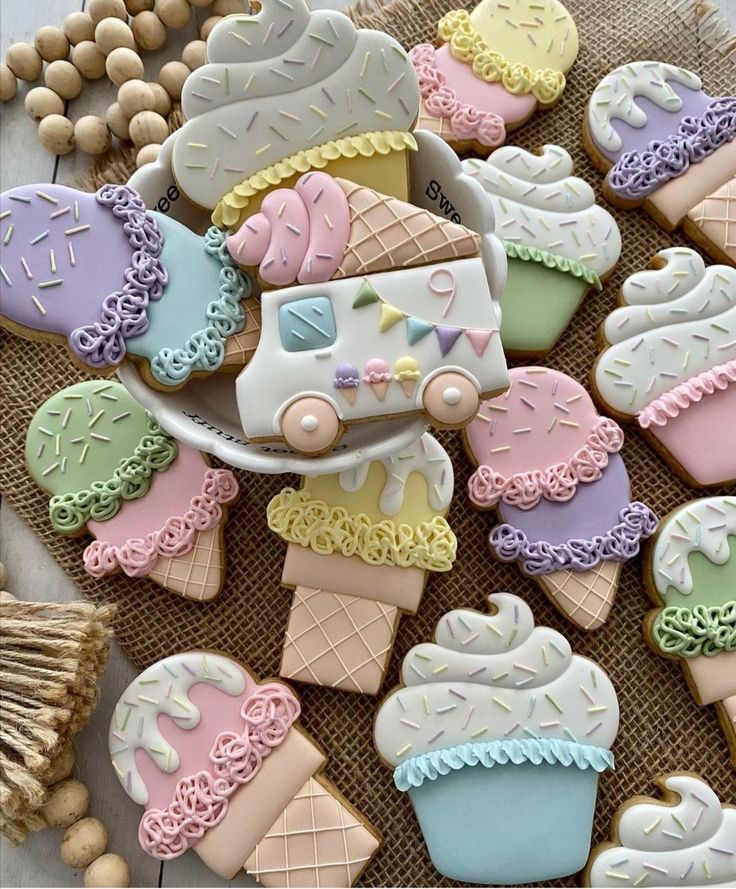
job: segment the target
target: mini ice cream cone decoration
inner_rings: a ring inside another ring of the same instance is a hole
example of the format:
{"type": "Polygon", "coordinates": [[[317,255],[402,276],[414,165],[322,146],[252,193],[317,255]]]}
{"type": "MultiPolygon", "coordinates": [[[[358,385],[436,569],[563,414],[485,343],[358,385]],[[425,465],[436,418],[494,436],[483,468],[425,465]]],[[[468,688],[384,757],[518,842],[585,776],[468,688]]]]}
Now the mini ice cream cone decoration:
{"type": "Polygon", "coordinates": [[[502,561],[513,561],[540,585],[557,608],[582,630],[595,630],[607,621],[618,587],[622,563],[638,555],[642,540],[654,534],[658,520],[645,504],[631,500],[630,481],[620,453],[624,435],[615,422],[599,416],[588,393],[576,381],[557,371],[535,366],[510,370],[511,386],[505,394],[483,403],[476,419],[465,429],[466,450],[477,466],[468,483],[470,501],[481,509],[496,509],[500,522],[490,533],[491,552],[502,561]]]}
{"type": "Polygon", "coordinates": [[[224,571],[223,527],[227,516],[227,505],[236,499],[239,488],[231,470],[211,468],[201,453],[172,439],[117,381],[93,380],[72,385],[49,398],[35,413],[27,432],[25,457],[28,470],[40,487],[50,494],[49,514],[52,526],[61,534],[80,535],[86,530],[96,539],[84,549],[84,567],[94,578],[120,572],[132,578],[147,576],[172,592],[201,601],[211,600],[222,590],[224,571]]]}
{"type": "Polygon", "coordinates": [[[418,382],[421,378],[421,374],[418,363],[415,359],[409,356],[405,356],[396,360],[394,367],[394,380],[399,383],[407,398],[413,398],[418,382]]]}
{"type": "Polygon", "coordinates": [[[648,614],[645,624],[645,636],[656,652],[680,661],[695,700],[702,705],[716,704],[731,751],[732,760],[736,766],[736,497],[711,497],[689,502],[676,509],[664,518],[648,554],[644,576],[651,598],[659,607],[648,614]]]}
{"type": "Polygon", "coordinates": [[[281,671],[284,678],[368,694],[376,693],[383,679],[401,612],[414,613],[418,608],[429,571],[449,571],[456,553],[456,539],[444,518],[453,494],[453,473],[450,459],[436,440],[426,433],[418,443],[390,458],[365,463],[354,470],[304,480],[301,490],[285,489],[268,506],[269,527],[289,544],[281,581],[295,590],[284,642],[281,671]]]}
{"type": "Polygon", "coordinates": [[[336,368],[334,386],[341,394],[350,405],[354,405],[357,397],[357,390],[361,382],[359,370],[356,365],[349,363],[342,363],[336,368]]]}
{"type": "Polygon", "coordinates": [[[161,660],[144,671],[121,696],[110,725],[109,744],[113,767],[130,799],[146,808],[138,830],[142,848],[155,858],[168,861],[192,849],[217,875],[230,880],[243,868],[264,886],[341,887],[352,886],[379,849],[380,836],[322,774],[327,755],[297,723],[301,710],[299,700],[288,686],[278,682],[259,683],[244,665],[225,655],[204,651],[190,651],[161,660]]]}

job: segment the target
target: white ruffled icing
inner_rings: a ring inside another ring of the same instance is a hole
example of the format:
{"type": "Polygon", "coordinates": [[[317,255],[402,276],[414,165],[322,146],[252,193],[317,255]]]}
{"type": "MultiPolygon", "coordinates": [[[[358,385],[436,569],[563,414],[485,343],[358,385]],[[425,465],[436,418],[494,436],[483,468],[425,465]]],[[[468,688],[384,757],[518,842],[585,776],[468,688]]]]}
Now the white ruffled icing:
{"type": "Polygon", "coordinates": [[[618,846],[606,849],[594,857],[590,870],[590,885],[598,887],[623,886],[736,886],[736,808],[723,808],[717,796],[705,782],[694,776],[677,774],[666,777],[665,787],[680,797],[679,802],[638,802],[625,808],[618,824],[618,846]]]}
{"type": "Polygon", "coordinates": [[[470,610],[453,611],[443,617],[437,628],[436,643],[421,644],[411,649],[402,663],[402,679],[405,686],[390,694],[377,713],[374,741],[381,756],[393,766],[417,755],[466,743],[530,738],[561,739],[610,749],[618,729],[618,704],[616,694],[606,674],[593,662],[573,654],[565,637],[548,627],[535,627],[531,611],[524,601],[508,592],[489,595],[489,601],[496,614],[486,615],[470,610]]]}
{"type": "Polygon", "coordinates": [[[482,184],[491,199],[496,217],[496,233],[505,240],[544,250],[580,262],[602,277],[615,266],[621,251],[620,232],[611,214],[596,203],[594,191],[586,181],[572,175],[573,163],[569,153],[559,146],[545,145],[541,154],[534,154],[514,146],[505,146],[494,151],[487,160],[467,159],[463,161],[463,169],[482,184]]]}

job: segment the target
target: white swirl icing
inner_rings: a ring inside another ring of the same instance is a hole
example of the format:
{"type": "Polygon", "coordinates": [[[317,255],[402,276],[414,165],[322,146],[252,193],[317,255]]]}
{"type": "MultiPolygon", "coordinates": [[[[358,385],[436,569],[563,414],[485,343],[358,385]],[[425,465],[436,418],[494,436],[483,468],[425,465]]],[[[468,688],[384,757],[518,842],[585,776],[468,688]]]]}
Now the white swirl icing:
{"type": "Polygon", "coordinates": [[[625,806],[618,823],[618,844],[594,855],[590,869],[590,885],[598,887],[623,886],[736,886],[736,809],[723,806],[714,792],[704,781],[692,775],[676,774],[667,777],[664,782],[669,797],[663,802],[648,800],[625,806]]]}
{"type": "Polygon", "coordinates": [[[588,124],[591,135],[599,146],[611,152],[618,151],[624,143],[611,122],[617,119],[639,129],[647,124],[647,115],[636,101],[637,96],[645,97],[664,110],[675,112],[682,108],[682,100],[671,87],[668,81],[672,81],[692,89],[701,89],[701,79],[693,73],[672,64],[650,61],[639,61],[620,66],[602,79],[594,91],[588,105],[588,124]]]}
{"type": "Polygon", "coordinates": [[[736,497],[708,497],[689,503],[671,513],[661,524],[652,553],[651,566],[653,581],[656,589],[666,602],[668,589],[673,588],[681,594],[687,596],[693,594],[693,579],[688,560],[689,555],[694,552],[701,552],[716,565],[725,565],[731,556],[729,535],[736,535],[736,497]]]}
{"type": "MultiPolygon", "coordinates": [[[[398,514],[403,504],[406,481],[412,473],[418,472],[426,478],[430,505],[437,511],[446,511],[449,507],[452,499],[454,487],[454,477],[452,463],[444,449],[432,435],[425,433],[419,440],[399,453],[380,461],[384,466],[387,476],[386,483],[380,495],[379,508],[384,515],[391,516],[398,514]]],[[[342,472],[339,476],[339,484],[346,492],[355,492],[361,489],[366,481],[371,461],[365,461],[356,468],[342,472]]]]}
{"type": "Polygon", "coordinates": [[[467,159],[463,162],[463,169],[481,182],[491,199],[496,217],[496,233],[505,240],[544,250],[580,262],[600,276],[604,275],[614,267],[620,255],[621,243],[619,230],[611,214],[595,202],[595,195],[589,183],[572,175],[573,163],[569,153],[559,146],[545,145],[540,154],[531,153],[514,146],[505,146],[492,153],[486,161],[467,159]]]}
{"type": "Polygon", "coordinates": [[[403,662],[402,679],[405,685],[387,697],[376,716],[375,741],[380,754],[391,766],[423,753],[471,742],[538,737],[573,741],[610,749],[618,729],[618,703],[614,688],[605,673],[593,662],[573,654],[565,637],[548,627],[535,627],[531,611],[524,601],[509,593],[490,594],[491,616],[468,610],[454,611],[443,617],[437,628],[436,644],[421,644],[410,650],[403,662]]]}
{"type": "Polygon", "coordinates": [[[182,108],[186,121],[174,145],[173,162],[177,182],[193,202],[210,209],[226,193],[248,177],[300,151],[339,138],[379,130],[409,131],[418,113],[419,93],[415,71],[399,44],[383,32],[356,29],[347,17],[330,9],[310,13],[305,0],[271,0],[256,15],[227,16],[213,28],[207,43],[208,64],[194,71],[186,81],[182,95],[182,108]]]}

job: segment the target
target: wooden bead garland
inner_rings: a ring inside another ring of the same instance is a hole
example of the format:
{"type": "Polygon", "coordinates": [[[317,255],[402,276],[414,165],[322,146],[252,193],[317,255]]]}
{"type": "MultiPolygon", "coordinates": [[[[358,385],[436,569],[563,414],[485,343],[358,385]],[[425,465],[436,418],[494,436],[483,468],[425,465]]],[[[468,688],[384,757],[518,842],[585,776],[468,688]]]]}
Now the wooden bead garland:
{"type": "Polygon", "coordinates": [[[172,110],[172,104],[170,96],[162,85],[157,82],[149,82],[148,85],[154,94],[155,104],[152,110],[166,119],[172,110]]]}
{"type": "Polygon", "coordinates": [[[127,23],[116,18],[111,17],[101,20],[97,25],[95,31],[95,42],[103,53],[107,55],[117,48],[125,47],[132,50],[136,50],[136,42],[132,31],[127,23]]]}
{"type": "Polygon", "coordinates": [[[182,51],[182,60],[187,67],[192,71],[204,65],[206,60],[206,43],[202,40],[194,40],[187,44],[182,51]]]}
{"type": "Polygon", "coordinates": [[[82,41],[73,47],[71,56],[72,62],[82,76],[88,80],[95,80],[104,76],[106,72],[105,64],[107,58],[94,41],[82,41]]]}
{"type": "Polygon", "coordinates": [[[74,127],[70,120],[58,114],[51,114],[41,120],[38,131],[39,139],[42,145],[53,154],[64,155],[71,153],[75,148],[74,127]]]}
{"type": "Polygon", "coordinates": [[[88,13],[80,12],[72,12],[65,18],[63,29],[71,45],[73,46],[83,41],[94,41],[95,24],[91,17],[88,13]]]}
{"type": "Polygon", "coordinates": [[[99,156],[108,151],[111,146],[110,132],[105,121],[100,116],[88,115],[79,119],[74,126],[74,134],[77,145],[85,152],[93,156],[99,156]]]}
{"type": "Polygon", "coordinates": [[[66,59],[69,55],[70,45],[69,41],[63,30],[52,26],[44,26],[35,34],[34,44],[36,49],[42,58],[47,62],[66,59]]]}
{"type": "Polygon", "coordinates": [[[111,132],[121,140],[130,140],[129,125],[129,119],[122,110],[118,102],[116,102],[109,106],[104,117],[111,132]]]}
{"type": "Polygon", "coordinates": [[[115,17],[127,22],[127,9],[123,0],[90,0],[88,10],[92,19],[96,24],[104,18],[115,17]]]}
{"type": "Polygon", "coordinates": [[[184,83],[190,72],[188,68],[183,62],[177,61],[172,61],[165,64],[161,69],[159,73],[159,82],[166,90],[172,99],[177,102],[181,100],[181,95],[184,83]]]}
{"type": "Polygon", "coordinates": [[[89,808],[90,794],[85,785],[77,779],[69,778],[53,786],[48,799],[43,808],[43,817],[49,827],[67,827],[85,816],[89,808]]]}
{"type": "Polygon", "coordinates": [[[147,110],[151,111],[155,109],[156,100],[153,91],[148,84],[141,80],[130,80],[125,83],[119,88],[117,98],[119,104],[124,114],[129,118],[133,118],[138,112],[147,110]]]}
{"type": "Polygon", "coordinates": [[[150,11],[142,11],[135,16],[132,25],[132,33],[140,48],[146,51],[155,51],[163,47],[166,41],[167,33],[163,23],[155,13],[150,11]]]}
{"type": "Polygon", "coordinates": [[[161,149],[161,144],[150,143],[142,147],[138,152],[136,156],[136,167],[139,168],[149,163],[155,162],[161,149]]]}
{"type": "Polygon", "coordinates": [[[69,826],[63,835],[60,849],[62,861],[75,869],[85,868],[104,853],[107,846],[108,838],[107,830],[104,825],[99,819],[92,817],[86,817],[74,822],[69,826]]]}
{"type": "Polygon", "coordinates": [[[64,100],[70,100],[75,98],[80,94],[82,87],[82,79],[80,73],[70,61],[57,60],[47,66],[44,76],[44,81],[47,87],[55,92],[64,100]]]}
{"type": "Polygon", "coordinates": [[[155,11],[158,16],[166,27],[176,30],[184,28],[188,23],[191,17],[191,7],[188,0],[156,0],[155,11]]]}
{"type": "Polygon", "coordinates": [[[129,126],[130,137],[137,149],[152,143],[161,144],[169,134],[168,125],[165,119],[153,111],[147,110],[138,112],[130,121],[129,126]]]}
{"type": "Polygon", "coordinates": [[[86,869],[84,875],[84,887],[123,887],[127,889],[130,885],[130,872],[127,862],[119,855],[112,853],[105,853],[91,863],[86,869]]]}
{"type": "Polygon", "coordinates": [[[18,79],[31,82],[37,80],[41,73],[43,62],[39,53],[33,46],[24,42],[19,42],[10,46],[6,54],[5,62],[18,79]]]}
{"type": "Polygon", "coordinates": [[[26,112],[33,121],[37,123],[51,114],[63,115],[64,111],[64,102],[59,95],[52,90],[46,87],[37,87],[27,92],[24,102],[26,112]]]}
{"type": "Polygon", "coordinates": [[[144,72],[143,62],[140,57],[134,50],[122,47],[113,50],[107,57],[105,65],[107,74],[110,79],[118,87],[128,80],[137,79],[142,79],[144,72]]]}
{"type": "Polygon", "coordinates": [[[202,24],[200,28],[200,38],[205,41],[206,41],[211,31],[217,23],[221,20],[222,16],[213,15],[207,18],[202,24]]]}
{"type": "Polygon", "coordinates": [[[15,96],[17,89],[17,79],[15,75],[7,64],[3,63],[0,66],[0,101],[5,102],[10,100],[15,96]]]}

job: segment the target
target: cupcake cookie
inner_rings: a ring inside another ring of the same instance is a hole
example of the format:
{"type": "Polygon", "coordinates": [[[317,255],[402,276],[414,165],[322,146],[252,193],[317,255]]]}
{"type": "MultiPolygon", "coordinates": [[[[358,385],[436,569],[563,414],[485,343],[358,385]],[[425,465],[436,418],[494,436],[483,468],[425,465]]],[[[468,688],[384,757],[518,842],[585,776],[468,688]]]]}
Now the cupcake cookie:
{"type": "Polygon", "coordinates": [[[404,658],[400,685],[382,702],[375,720],[374,741],[383,763],[392,770],[395,787],[409,795],[434,866],[441,874],[457,881],[487,885],[516,885],[561,877],[580,871],[588,857],[599,775],[615,765],[610,749],[618,731],[619,711],[616,693],[607,675],[592,661],[574,654],[566,638],[549,627],[535,627],[532,612],[522,600],[506,592],[489,595],[490,615],[467,609],[452,611],[439,620],[434,643],[416,645],[404,658]]]}
{"type": "Polygon", "coordinates": [[[591,384],[598,401],[617,418],[637,423],[643,434],[685,482],[694,487],[727,485],[736,482],[736,449],[732,435],[736,419],[736,271],[726,266],[706,266],[699,254],[688,248],[668,248],[657,253],[649,269],[632,275],[624,282],[621,295],[622,306],[612,312],[602,326],[603,349],[591,373],[591,384]]]}

